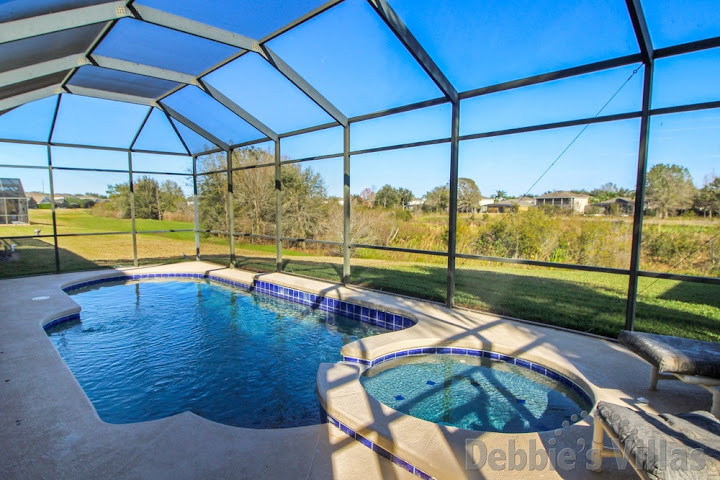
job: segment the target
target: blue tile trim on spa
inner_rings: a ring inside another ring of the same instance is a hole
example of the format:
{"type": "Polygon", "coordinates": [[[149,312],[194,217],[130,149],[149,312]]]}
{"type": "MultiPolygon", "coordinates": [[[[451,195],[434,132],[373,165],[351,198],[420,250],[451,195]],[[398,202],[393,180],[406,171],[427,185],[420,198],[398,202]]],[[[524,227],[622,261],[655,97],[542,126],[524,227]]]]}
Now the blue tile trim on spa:
{"type": "Polygon", "coordinates": [[[431,480],[434,478],[417,467],[386,450],[346,425],[327,413],[321,405],[321,415],[323,419],[337,428],[347,435],[386,459],[424,480],[431,480]]]}
{"type": "Polygon", "coordinates": [[[252,285],[227,279],[222,277],[200,273],[158,273],[156,274],[122,274],[74,284],[64,287],[63,291],[67,292],[104,283],[117,281],[164,278],[183,278],[206,279],[247,291],[251,290],[336,314],[344,316],[393,331],[401,330],[413,326],[416,322],[408,317],[369,307],[355,304],[270,283],[264,281],[254,280],[252,285]]]}
{"type": "Polygon", "coordinates": [[[344,356],[343,360],[347,362],[356,363],[368,367],[375,366],[394,359],[409,356],[432,354],[451,355],[463,355],[487,358],[508,363],[531,370],[535,372],[548,377],[570,388],[578,394],[590,406],[594,405],[592,397],[580,386],[567,377],[544,366],[519,358],[484,350],[450,347],[424,347],[398,351],[370,360],[353,357],[344,356]]]}

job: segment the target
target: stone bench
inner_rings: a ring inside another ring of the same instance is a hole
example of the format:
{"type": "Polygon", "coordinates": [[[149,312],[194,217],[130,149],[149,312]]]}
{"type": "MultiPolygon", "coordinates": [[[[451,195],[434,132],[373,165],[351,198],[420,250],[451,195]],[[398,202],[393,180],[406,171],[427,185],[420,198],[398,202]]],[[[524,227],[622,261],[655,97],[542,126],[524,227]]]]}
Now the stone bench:
{"type": "Polygon", "coordinates": [[[720,416],[720,343],[663,335],[628,331],[623,329],[618,338],[619,342],[652,365],[650,384],[650,390],[656,390],[658,380],[678,379],[688,383],[699,385],[708,390],[714,396],[711,411],[715,416],[720,416]]]}
{"type": "Polygon", "coordinates": [[[605,402],[599,402],[596,409],[594,420],[593,445],[590,468],[597,472],[602,471],[602,458],[621,456],[625,458],[641,478],[657,480],[685,480],[716,479],[720,478],[720,421],[708,412],[696,412],[674,415],[669,414],[653,415],[605,402]],[[603,442],[605,433],[619,449],[605,448],[603,442]]]}

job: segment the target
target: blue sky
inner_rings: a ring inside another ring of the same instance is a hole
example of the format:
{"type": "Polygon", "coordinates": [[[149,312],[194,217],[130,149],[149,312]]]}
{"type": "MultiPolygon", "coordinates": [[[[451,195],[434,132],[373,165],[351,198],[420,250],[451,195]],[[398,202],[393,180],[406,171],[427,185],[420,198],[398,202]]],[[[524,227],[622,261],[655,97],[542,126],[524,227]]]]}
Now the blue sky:
{"type": "MultiPolygon", "coordinates": [[[[623,0],[533,1],[516,2],[486,1],[389,0],[456,88],[460,91],[563,68],[638,52],[623,0]]],[[[439,90],[363,0],[349,0],[269,43],[270,47],[349,117],[440,96],[439,90]]],[[[625,84],[602,114],[638,111],[641,99],[642,68],[626,83],[636,65],[465,100],[461,105],[461,135],[593,116],[621,86],[625,84]]],[[[515,195],[524,194],[583,127],[562,129],[461,142],[459,175],[473,178],[487,197],[499,189],[515,195]]],[[[591,126],[530,193],[577,188],[591,189],[609,181],[633,189],[635,182],[639,120],[629,120],[591,126]]],[[[245,55],[205,79],[276,131],[283,132],[330,121],[330,117],[256,55],[245,55]]],[[[652,120],[649,164],[674,163],[688,167],[699,187],[707,175],[720,175],[720,110],[661,116],[652,120]]],[[[429,146],[352,157],[352,193],[388,184],[410,188],[418,197],[449,180],[449,144],[429,146]]],[[[52,141],[127,147],[148,111],[147,107],[64,95],[52,141]]],[[[656,61],[653,108],[720,99],[720,48],[656,61]]],[[[654,44],[659,47],[720,35],[720,12],[712,0],[644,0],[644,5],[654,44]]],[[[439,106],[351,125],[352,150],[450,137],[450,105],[439,106]]],[[[201,55],[186,54],[181,65],[172,64],[172,47],[194,43],[180,34],[166,35],[127,19],[98,53],[121,58],[129,51],[123,41],[128,35],[136,45],[156,44],[158,54],[143,53],[142,62],[162,67],[183,67],[192,73],[228,53],[227,48],[208,45],[201,55]]],[[[238,142],[261,136],[193,86],[168,97],[167,103],[226,141],[238,142]]],[[[0,138],[47,140],[55,98],[31,103],[0,117],[0,138]]],[[[281,151],[289,159],[342,152],[342,129],[332,129],[282,140],[281,151]]],[[[278,27],[266,19],[229,25],[226,18],[195,9],[193,2],[150,0],[148,4],[180,14],[203,15],[202,21],[258,38],[278,27]]],[[[94,150],[53,148],[54,165],[126,168],[127,154],[94,150]]],[[[56,191],[65,193],[102,192],[109,183],[126,182],[126,174],[57,172],[56,191]]],[[[154,111],[136,146],[180,153],[182,146],[164,116],[154,111]]],[[[46,148],[0,143],[0,164],[46,165],[46,148]]],[[[135,169],[189,172],[190,165],[186,157],[135,155],[135,169]]],[[[330,195],[342,195],[342,158],[305,163],[323,175],[330,195]]],[[[48,189],[47,172],[0,168],[0,176],[21,177],[27,190],[48,189]]],[[[255,19],[271,18],[263,7],[245,7],[255,19]]],[[[319,2],[293,2],[293,9],[308,11],[319,2]]],[[[195,136],[185,139],[197,151],[207,142],[195,136]]],[[[181,177],[176,177],[189,191],[189,184],[181,177]]],[[[238,2],[228,2],[228,8],[238,8],[238,2]]]]}

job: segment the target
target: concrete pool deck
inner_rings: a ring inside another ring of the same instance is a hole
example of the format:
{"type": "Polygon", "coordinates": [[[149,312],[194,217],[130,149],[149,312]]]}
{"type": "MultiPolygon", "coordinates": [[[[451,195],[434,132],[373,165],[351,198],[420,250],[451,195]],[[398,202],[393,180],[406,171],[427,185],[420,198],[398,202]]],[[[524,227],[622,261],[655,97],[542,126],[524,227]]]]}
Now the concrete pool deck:
{"type": "MultiPolygon", "coordinates": [[[[328,424],[279,430],[254,430],[219,425],[187,412],[157,421],[123,425],[102,423],[87,397],[43,331],[42,324],[80,309],[61,287],[121,273],[207,273],[251,284],[254,278],[284,286],[364,305],[383,305],[386,310],[409,315],[419,322],[414,327],[364,339],[342,348],[343,355],[371,359],[398,350],[421,346],[449,346],[485,349],[538,361],[584,383],[598,400],[633,406],[637,397],[646,397],[650,404],[637,406],[650,412],[681,412],[709,409],[711,398],[703,389],[679,382],[664,382],[656,392],[647,391],[651,367],[615,342],[488,314],[458,310],[418,300],[282,274],[254,274],[201,262],[132,269],[93,271],[2,280],[0,286],[4,294],[0,304],[0,470],[3,478],[386,478],[417,478],[328,424]]],[[[422,464],[426,471],[437,478],[636,478],[631,468],[619,469],[613,459],[605,459],[603,475],[585,470],[584,454],[591,442],[591,423],[583,421],[557,432],[515,435],[472,432],[441,426],[400,414],[367,396],[357,380],[358,367],[344,364],[322,365],[318,384],[329,413],[373,441],[390,445],[399,457],[422,464]],[[521,471],[502,468],[465,469],[465,441],[481,442],[489,450],[507,450],[511,438],[517,450],[530,451],[531,440],[539,448],[572,449],[578,456],[577,464],[568,470],[526,467],[521,471]]]]}

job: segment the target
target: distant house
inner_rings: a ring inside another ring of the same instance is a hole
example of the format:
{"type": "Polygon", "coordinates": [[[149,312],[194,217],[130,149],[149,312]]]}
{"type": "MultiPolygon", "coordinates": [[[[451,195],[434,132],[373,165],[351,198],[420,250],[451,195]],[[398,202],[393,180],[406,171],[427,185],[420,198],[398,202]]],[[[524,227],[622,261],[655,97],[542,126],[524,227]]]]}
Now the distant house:
{"type": "Polygon", "coordinates": [[[46,198],[47,194],[39,192],[26,192],[26,196],[28,200],[28,205],[30,209],[34,209],[38,208],[38,204],[45,198],[46,198]]]}
{"type": "Polygon", "coordinates": [[[415,198],[405,203],[405,208],[408,210],[418,210],[422,208],[425,202],[425,200],[420,198],[415,198]]]}
{"type": "Polygon", "coordinates": [[[21,180],[17,178],[0,178],[0,224],[16,224],[29,223],[28,208],[28,200],[23,188],[21,180]]]}
{"type": "Polygon", "coordinates": [[[634,213],[635,200],[627,197],[618,197],[604,201],[588,205],[591,207],[601,208],[603,214],[620,215],[633,215],[634,213]]]}
{"type": "Polygon", "coordinates": [[[51,207],[51,203],[50,196],[48,195],[44,195],[40,200],[36,200],[37,204],[37,208],[50,209],[51,207]]]}
{"type": "MultiPolygon", "coordinates": [[[[32,197],[35,199],[37,207],[35,208],[44,209],[49,209],[52,207],[51,203],[52,203],[50,195],[43,194],[41,198],[33,194],[32,197]]],[[[65,196],[61,196],[55,195],[55,208],[67,208],[71,206],[71,205],[67,200],[65,196]]],[[[78,205],[79,207],[80,200],[77,200],[78,205]]]]}
{"type": "Polygon", "coordinates": [[[55,204],[56,208],[68,208],[70,205],[65,196],[57,196],[57,194],[54,198],[55,200],[55,204]]]}
{"type": "Polygon", "coordinates": [[[569,191],[557,191],[536,197],[536,206],[542,206],[549,205],[572,210],[575,213],[584,213],[585,209],[589,202],[590,196],[585,194],[568,192],[569,191]]]}
{"type": "Polygon", "coordinates": [[[488,205],[492,205],[494,203],[494,199],[493,198],[481,196],[481,198],[479,202],[479,208],[480,212],[487,212],[487,207],[488,205]]]}
{"type": "Polygon", "coordinates": [[[504,213],[526,211],[535,206],[535,201],[534,197],[524,196],[513,199],[506,199],[500,202],[486,205],[487,213],[504,213]]]}

